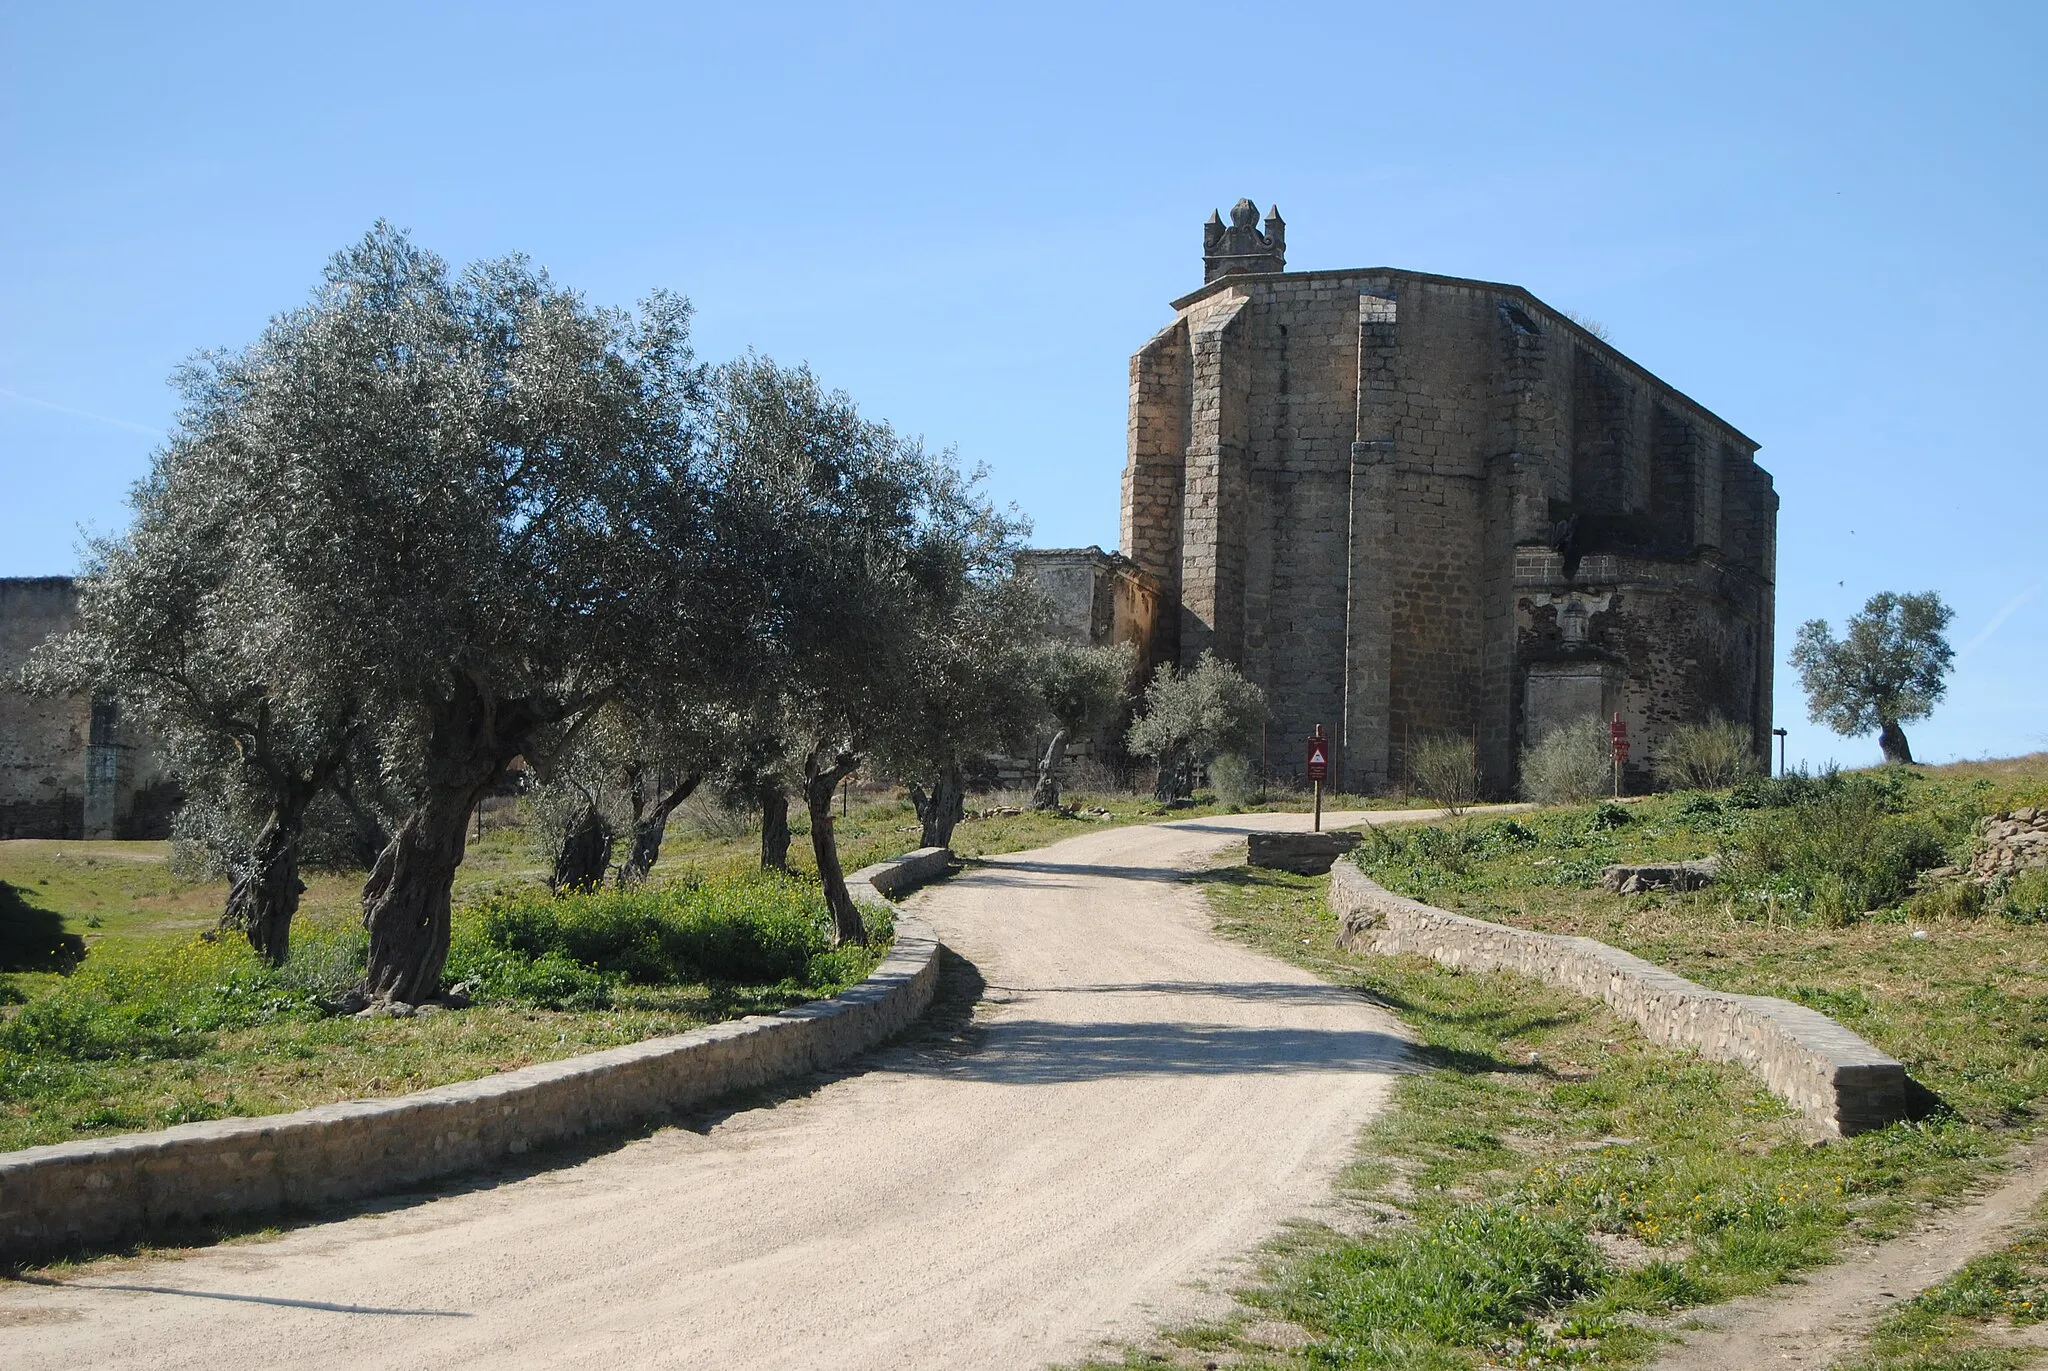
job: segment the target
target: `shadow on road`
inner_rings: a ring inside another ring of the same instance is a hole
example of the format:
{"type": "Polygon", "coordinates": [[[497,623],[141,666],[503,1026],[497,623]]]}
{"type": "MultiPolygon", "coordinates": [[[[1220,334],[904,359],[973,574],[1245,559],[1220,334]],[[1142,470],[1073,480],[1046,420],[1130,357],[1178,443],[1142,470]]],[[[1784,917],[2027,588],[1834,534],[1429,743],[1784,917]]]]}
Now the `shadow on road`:
{"type": "Polygon", "coordinates": [[[369,1306],[293,1298],[188,1289],[168,1286],[101,1282],[88,1279],[65,1281],[30,1275],[16,1275],[8,1278],[23,1284],[53,1287],[76,1291],[112,1291],[163,1295],[349,1314],[433,1318],[467,1318],[473,1315],[463,1311],[369,1306]]]}
{"type": "Polygon", "coordinates": [[[1403,1071],[1408,1047],[1398,1038],[1374,1031],[1161,1023],[1060,1023],[1037,1020],[1005,1020],[988,1028],[976,1051],[953,1059],[906,1066],[908,1070],[935,1069],[954,1078],[1010,1084],[1050,1084],[1147,1075],[1212,1075],[1315,1072],[1344,1073],[1367,1071],[1391,1074],[1403,1071]]]}
{"type": "Polygon", "coordinates": [[[1166,994],[1204,996],[1249,1003],[1341,1008],[1372,1002],[1358,991],[1331,984],[1284,982],[1239,982],[1155,981],[1041,987],[997,985],[990,988],[1007,993],[1031,996],[1085,994],[1118,995],[1166,994]]]}
{"type": "Polygon", "coordinates": [[[1063,883],[1021,878],[1010,873],[1027,873],[1036,877],[1053,876],[1092,877],[1158,883],[1174,883],[1184,880],[1188,874],[1185,870],[1173,867],[1114,866],[1038,861],[1023,861],[1005,858],[982,858],[973,860],[953,884],[960,885],[1027,886],[1035,889],[1062,888],[1063,883]]]}

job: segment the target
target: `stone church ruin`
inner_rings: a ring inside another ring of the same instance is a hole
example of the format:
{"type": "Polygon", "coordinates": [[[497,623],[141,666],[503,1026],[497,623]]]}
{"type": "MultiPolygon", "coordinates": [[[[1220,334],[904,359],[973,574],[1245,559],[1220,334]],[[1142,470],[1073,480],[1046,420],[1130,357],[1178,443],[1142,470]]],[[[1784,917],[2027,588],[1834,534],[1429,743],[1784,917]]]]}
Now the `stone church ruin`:
{"type": "MultiPolygon", "coordinates": [[[[1776,496],[1751,439],[1521,287],[1389,268],[1287,271],[1284,221],[1244,200],[1203,228],[1204,285],[1172,303],[1175,318],[1132,357],[1120,555],[1096,554],[1095,575],[1164,600],[1145,628],[1147,658],[1189,664],[1207,649],[1235,662],[1266,690],[1273,713],[1264,759],[1270,775],[1299,778],[1301,742],[1319,722],[1337,740],[1333,777],[1348,791],[1374,792],[1405,784],[1408,750],[1430,733],[1474,737],[1485,787],[1499,794],[1514,788],[1518,750],[1563,722],[1619,713],[1628,725],[1633,772],[1673,728],[1718,716],[1747,725],[1761,758],[1771,730],[1776,496]]],[[[1063,596],[1070,603],[1118,604],[1114,590],[1063,596]]],[[[1105,641],[1102,616],[1069,629],[1105,641]]],[[[1064,551],[1046,556],[1073,575],[1078,555],[1064,551]]]]}

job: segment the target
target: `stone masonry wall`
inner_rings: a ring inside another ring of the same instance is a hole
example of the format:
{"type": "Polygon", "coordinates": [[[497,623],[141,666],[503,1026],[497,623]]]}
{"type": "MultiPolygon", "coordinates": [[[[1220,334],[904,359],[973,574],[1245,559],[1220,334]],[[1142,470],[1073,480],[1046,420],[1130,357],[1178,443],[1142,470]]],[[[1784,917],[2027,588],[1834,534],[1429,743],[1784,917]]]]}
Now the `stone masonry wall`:
{"type": "Polygon", "coordinates": [[[1333,866],[1327,900],[1341,923],[1340,945],[1387,955],[1414,954],[1465,970],[1510,970],[1603,1002],[1637,1023],[1652,1042],[1697,1050],[1702,1056],[1741,1065],[1801,1113],[1823,1135],[1851,1136],[1906,1117],[1906,1075],[1903,1065],[1820,1013],[1781,999],[1717,992],[1593,939],[1534,933],[1461,916],[1387,892],[1343,858],[1333,866]]]}
{"type": "Polygon", "coordinates": [[[12,682],[33,649],[53,634],[69,630],[75,621],[78,591],[70,577],[0,579],[0,838],[148,838],[165,836],[176,791],[147,742],[124,724],[113,704],[84,696],[36,697],[18,690],[12,682]]]}
{"type": "Polygon", "coordinates": [[[1126,548],[1179,599],[1178,642],[1161,654],[1186,663],[1211,646],[1264,687],[1273,712],[1264,754],[1269,773],[1299,779],[1301,742],[1318,723],[1336,736],[1336,772],[1345,788],[1375,790],[1403,783],[1412,744],[1433,732],[1474,738],[1488,789],[1509,790],[1530,719],[1556,717],[1528,696],[1530,677],[1612,670],[1643,755],[1669,728],[1719,715],[1750,724],[1760,753],[1768,739],[1776,497],[1748,438],[1516,287],[1381,269],[1231,276],[1174,303],[1180,315],[1132,360],[1133,400],[1124,515],[1126,548]]]}

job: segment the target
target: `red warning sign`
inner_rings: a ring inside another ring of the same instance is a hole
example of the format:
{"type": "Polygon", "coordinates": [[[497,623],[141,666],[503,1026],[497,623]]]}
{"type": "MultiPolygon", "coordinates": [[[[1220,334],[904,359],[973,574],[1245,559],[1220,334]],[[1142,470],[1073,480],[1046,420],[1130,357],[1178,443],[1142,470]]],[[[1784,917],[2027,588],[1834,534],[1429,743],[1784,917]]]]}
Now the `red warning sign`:
{"type": "Polygon", "coordinates": [[[1318,784],[1327,780],[1329,768],[1328,752],[1329,744],[1319,725],[1316,734],[1308,741],[1306,759],[1307,780],[1318,784]]]}
{"type": "Polygon", "coordinates": [[[1630,743],[1627,728],[1619,713],[1613,716],[1609,728],[1612,753],[1617,763],[1627,763],[1630,755],[1630,743]]]}

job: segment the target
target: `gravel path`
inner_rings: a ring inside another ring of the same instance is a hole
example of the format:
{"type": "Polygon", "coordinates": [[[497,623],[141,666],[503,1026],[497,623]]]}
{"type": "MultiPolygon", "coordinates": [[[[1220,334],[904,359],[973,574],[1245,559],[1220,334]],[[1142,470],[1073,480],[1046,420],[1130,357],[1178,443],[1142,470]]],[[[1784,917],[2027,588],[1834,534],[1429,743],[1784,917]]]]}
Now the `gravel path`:
{"type": "Polygon", "coordinates": [[[1361,1124],[1382,1108],[1404,1057],[1401,1026],[1357,996],[1212,935],[1205,900],[1177,875],[1253,828],[1302,828],[1305,815],[1265,815],[1108,830],[995,860],[913,899],[965,962],[955,980],[986,982],[972,1026],[925,1034],[780,1102],[653,1134],[576,1163],[172,1259],[97,1264],[67,1282],[0,1286],[0,1364],[12,1371],[62,1367],[397,1367],[1010,1368],[1080,1357],[1102,1342],[1220,1307],[1222,1296],[1201,1289],[1289,1219],[1322,1204],[1361,1124]]]}

